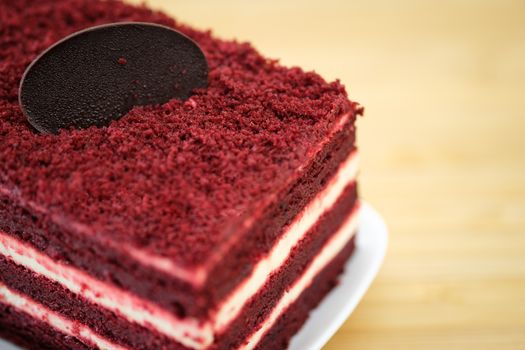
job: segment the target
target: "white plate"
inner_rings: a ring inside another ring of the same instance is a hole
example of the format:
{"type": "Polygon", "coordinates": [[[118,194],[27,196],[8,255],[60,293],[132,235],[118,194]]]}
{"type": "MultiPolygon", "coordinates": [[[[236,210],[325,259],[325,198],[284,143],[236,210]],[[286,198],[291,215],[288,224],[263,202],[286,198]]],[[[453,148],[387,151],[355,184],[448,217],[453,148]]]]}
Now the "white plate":
{"type": "MultiPolygon", "coordinates": [[[[376,275],[385,255],[388,239],[387,227],[381,217],[370,205],[363,203],[360,214],[360,219],[357,238],[357,246],[355,252],[346,264],[344,273],[340,278],[340,283],[335,289],[331,291],[318,307],[311,314],[309,319],[299,332],[292,339],[289,350],[318,350],[322,348],[341,326],[353,311],[376,275]]],[[[20,350],[19,348],[0,339],[0,350],[20,350]]]]}

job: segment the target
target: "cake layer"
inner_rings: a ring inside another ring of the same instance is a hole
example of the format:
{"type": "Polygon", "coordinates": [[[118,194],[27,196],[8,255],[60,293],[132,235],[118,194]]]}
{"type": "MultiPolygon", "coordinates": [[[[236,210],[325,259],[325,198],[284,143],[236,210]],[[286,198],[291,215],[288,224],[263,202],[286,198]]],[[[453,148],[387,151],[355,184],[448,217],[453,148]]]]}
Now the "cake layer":
{"type": "Polygon", "coordinates": [[[5,304],[0,299],[0,337],[11,341],[19,345],[25,349],[46,350],[94,350],[94,348],[86,345],[75,338],[60,332],[53,328],[47,323],[36,319],[23,312],[5,304]]]}
{"type": "MultiPolygon", "coordinates": [[[[354,181],[357,173],[357,155],[354,151],[338,167],[337,171],[324,187],[284,231],[282,237],[267,255],[262,257],[249,278],[238,287],[214,309],[208,310],[208,319],[198,320],[190,317],[180,318],[145,299],[138,297],[114,285],[102,282],[73,267],[55,262],[27,244],[20,242],[6,234],[0,235],[0,251],[18,263],[55,281],[71,291],[82,296],[91,302],[113,311],[117,311],[130,321],[145,325],[190,347],[201,348],[211,344],[214,334],[223,332],[250,298],[262,288],[271,274],[277,272],[286,261],[292,250],[307,234],[324,213],[329,212],[343,194],[346,187],[354,181]]],[[[351,199],[355,201],[355,192],[351,199]]]]}
{"type": "Polygon", "coordinates": [[[283,266],[268,279],[263,288],[257,292],[241,310],[238,317],[231,323],[225,331],[219,334],[216,338],[220,339],[221,349],[231,349],[239,346],[239,340],[243,340],[249,336],[252,329],[256,329],[269,315],[280,299],[291,287],[293,282],[297,280],[326,243],[341,227],[350,214],[355,216],[358,210],[355,200],[355,186],[349,186],[334,208],[324,215],[303,240],[294,248],[290,257],[283,266]]]}
{"type": "MultiPolygon", "coordinates": [[[[25,267],[30,273],[34,273],[45,281],[52,281],[63,289],[100,307],[118,314],[126,321],[146,327],[151,331],[163,334],[191,348],[205,348],[213,342],[213,331],[209,322],[203,325],[196,320],[191,318],[181,319],[146,300],[138,297],[121,288],[106,284],[93,278],[82,271],[76,269],[63,264],[58,264],[43,254],[23,242],[19,241],[0,231],[0,254],[16,264],[25,267]]],[[[5,270],[5,278],[9,279],[17,276],[15,271],[5,270]]],[[[104,314],[97,321],[107,322],[108,314],[104,314]]],[[[27,276],[26,282],[32,282],[27,287],[35,286],[33,279],[27,276]]],[[[76,307],[83,306],[83,301],[78,301],[76,307]]],[[[71,311],[78,312],[74,306],[71,311]]],[[[83,310],[89,314],[90,310],[83,310]]],[[[52,301],[48,306],[53,306],[52,301]]],[[[38,288],[34,291],[39,293],[38,288]]]]}
{"type": "Polygon", "coordinates": [[[242,236],[247,238],[239,240],[244,244],[233,244],[229,254],[213,272],[213,278],[199,290],[190,285],[159,270],[140,264],[135,260],[110,246],[91,241],[89,236],[82,236],[69,232],[35,208],[29,210],[20,203],[13,202],[9,197],[3,196],[0,185],[0,228],[31,244],[54,259],[76,266],[101,280],[130,290],[139,296],[153,300],[165,309],[182,317],[189,316],[202,319],[206,317],[209,310],[215,308],[240,281],[251,273],[256,258],[263,255],[268,251],[283,232],[282,227],[287,224],[299,213],[318,191],[322,189],[336,173],[339,165],[354,148],[354,138],[353,127],[345,117],[347,123],[341,124],[342,129],[335,133],[331,139],[313,159],[313,163],[306,169],[304,178],[294,184],[287,195],[281,198],[282,202],[276,202],[265,211],[265,215],[253,229],[246,230],[242,236]]]}
{"type": "MultiPolygon", "coordinates": [[[[65,291],[50,282],[36,278],[32,278],[31,274],[23,269],[3,259],[1,272],[7,277],[0,282],[0,289],[1,301],[27,313],[41,321],[46,321],[60,332],[78,337],[88,344],[96,344],[101,349],[123,349],[142,348],[186,349],[173,343],[164,343],[146,332],[145,337],[141,337],[141,329],[136,333],[136,326],[131,324],[120,328],[118,322],[114,322],[116,316],[101,315],[97,307],[88,308],[76,299],[77,305],[71,305],[71,301],[77,297],[69,295],[62,295],[65,291]],[[107,335],[97,334],[107,326],[114,331],[107,335]],[[127,344],[123,347],[121,339],[117,339],[116,333],[123,332],[123,338],[127,344]],[[90,317],[95,317],[100,324],[90,324],[92,320],[85,320],[90,317]],[[17,289],[13,290],[6,287],[4,283],[8,283],[17,289]],[[129,344],[130,339],[135,339],[137,343],[129,344]],[[44,303],[57,310],[49,309],[44,303]],[[69,317],[77,321],[69,321],[69,317]],[[27,297],[24,292],[32,295],[27,297]],[[98,329],[96,334],[92,329],[98,329]]],[[[354,213],[347,216],[345,222],[322,248],[313,260],[293,283],[288,292],[281,296],[267,315],[263,316],[263,321],[256,327],[251,329],[256,330],[252,335],[250,344],[256,345],[265,330],[269,330],[273,327],[273,323],[300,294],[311,285],[313,279],[338,253],[346,245],[353,244],[352,236],[355,231],[358,217],[354,213]]],[[[228,349],[233,348],[232,344],[220,342],[212,347],[228,349]]],[[[236,333],[229,338],[243,336],[236,333]]],[[[271,283],[269,289],[276,284],[271,283]]]]}
{"type": "Polygon", "coordinates": [[[131,349],[160,349],[171,350],[192,349],[177,343],[169,337],[132,322],[127,321],[124,317],[100,306],[92,303],[60,286],[60,285],[34,273],[4,258],[0,258],[0,283],[6,285],[15,292],[28,297],[36,303],[43,305],[52,311],[60,314],[66,318],[77,321],[95,330],[103,337],[109,341],[131,349]]]}
{"type": "Polygon", "coordinates": [[[352,237],[356,234],[358,220],[358,216],[350,214],[342,225],[338,230],[322,248],[322,249],[309,264],[308,267],[279,300],[279,301],[268,316],[257,329],[240,348],[248,350],[257,347],[264,336],[272,329],[275,324],[301,296],[304,291],[311,287],[317,290],[317,286],[313,283],[316,277],[347,245],[351,243],[352,237]]]}
{"type": "MultiPolygon", "coordinates": [[[[2,238],[2,251],[16,261],[60,283],[71,291],[80,295],[95,303],[111,310],[117,310],[122,313],[131,321],[149,325],[159,332],[180,339],[189,340],[184,344],[195,347],[209,343],[213,332],[220,333],[222,328],[228,323],[222,318],[207,328],[206,324],[200,328],[198,322],[189,319],[179,320],[163,310],[156,307],[145,300],[141,300],[126,292],[100,282],[82,272],[70,267],[58,264],[29,246],[14,241],[4,234],[2,238]]],[[[355,200],[355,186],[349,186],[347,195],[343,195],[345,187],[355,179],[357,164],[357,158],[353,153],[340,167],[336,175],[325,185],[325,189],[316,196],[316,200],[309,204],[305,210],[288,229],[287,240],[281,240],[270,257],[266,258],[266,262],[261,262],[262,272],[255,274],[256,279],[250,279],[244,284],[239,287],[239,292],[234,294],[224,302],[225,307],[218,311],[218,316],[225,316],[223,310],[231,311],[229,306],[232,300],[239,309],[234,310],[230,319],[234,319],[236,315],[250,296],[257,292],[259,287],[265,284],[265,278],[271,274],[273,270],[277,271],[280,265],[285,264],[286,256],[296,244],[304,237],[323,239],[331,231],[325,229],[331,225],[337,225],[339,212],[345,213],[351,208],[355,200]],[[310,227],[327,212],[329,214],[334,211],[336,216],[330,219],[329,225],[322,225],[323,221],[318,226],[325,228],[324,235],[311,234],[306,236],[310,227]],[[344,204],[336,205],[335,210],[330,210],[339,196],[344,204]]],[[[310,250],[300,246],[303,254],[311,254],[310,250]]]]}
{"type": "MultiPolygon", "coordinates": [[[[356,199],[355,184],[358,168],[358,155],[355,151],[346,158],[338,167],[337,171],[324,187],[306,206],[294,219],[285,226],[281,235],[266,254],[260,254],[266,250],[253,248],[252,252],[258,252],[260,257],[248,278],[243,281],[223,300],[219,304],[218,312],[215,316],[215,330],[220,333],[239,312],[248,300],[268,282],[269,277],[279,271],[281,267],[286,265],[287,260],[295,249],[300,249],[301,243],[309,238],[311,229],[318,223],[324,228],[323,215],[330,213],[337,204],[338,199],[346,199],[350,196],[349,202],[345,203],[350,205],[344,213],[342,217],[347,214],[354,204],[356,199]],[[350,187],[349,193],[344,198],[345,190],[350,187]]],[[[341,223],[336,219],[334,223],[328,223],[328,226],[341,223]]],[[[324,233],[332,232],[328,230],[324,233]]],[[[311,252],[306,250],[306,254],[311,252]]]]}
{"type": "Polygon", "coordinates": [[[6,286],[0,283],[0,302],[15,309],[23,312],[38,322],[46,323],[49,327],[55,329],[56,332],[75,338],[88,346],[102,350],[123,350],[125,349],[101,337],[88,327],[84,325],[80,322],[68,319],[25,296],[10,289],[6,286]]]}
{"type": "MultiPolygon", "coordinates": [[[[158,333],[153,338],[148,335],[149,331],[136,325],[131,326],[123,319],[103,308],[91,303],[43,277],[37,277],[32,273],[20,266],[11,264],[4,258],[0,258],[0,281],[20,292],[45,305],[49,305],[55,311],[64,313],[68,317],[74,319],[82,318],[90,327],[98,330],[105,336],[111,339],[126,339],[125,343],[131,347],[135,347],[148,341],[148,349],[168,345],[171,339],[158,333]]],[[[283,268],[268,281],[263,289],[248,303],[234,323],[222,334],[218,338],[224,348],[231,348],[235,342],[247,336],[252,328],[257,326],[271,309],[284,291],[300,274],[311,258],[337,229],[354,206],[356,195],[355,186],[349,186],[332,210],[325,214],[309,233],[307,237],[297,246],[283,268]]]]}
{"type": "Polygon", "coordinates": [[[328,132],[324,141],[311,151],[311,160],[298,169],[300,176],[296,179],[290,178],[288,186],[280,191],[275,192],[268,202],[261,201],[255,211],[247,216],[242,225],[250,228],[232,233],[230,243],[221,247],[223,253],[215,255],[209,274],[210,278],[206,288],[214,293],[207,295],[215,304],[221,301],[234,288],[253,272],[252,268],[256,266],[259,259],[269,253],[298,218],[304,216],[310,216],[311,220],[302,223],[300,231],[306,232],[317,219],[335,203],[336,198],[340,196],[346,185],[356,181],[359,163],[357,150],[355,144],[355,128],[354,123],[356,115],[348,113],[340,116],[330,132],[328,132]],[[321,200],[322,196],[330,196],[329,200],[321,200]]]}
{"type": "Polygon", "coordinates": [[[328,292],[338,284],[338,277],[343,270],[345,264],[352,254],[355,248],[355,238],[345,246],[338,254],[314,279],[311,284],[311,287],[306,289],[293,304],[289,305],[287,309],[279,315],[272,327],[265,332],[261,337],[258,344],[253,344],[247,345],[244,349],[256,348],[256,350],[279,349],[286,349],[291,339],[303,325],[307,320],[311,311],[321,302],[328,292]]]}
{"type": "MultiPolygon", "coordinates": [[[[41,303],[47,305],[71,318],[88,315],[86,322],[92,327],[98,330],[111,339],[126,339],[126,345],[134,347],[148,337],[148,330],[135,326],[131,327],[121,318],[117,317],[101,305],[108,307],[108,304],[101,304],[97,296],[107,296],[112,291],[88,290],[99,283],[95,281],[91,281],[89,277],[81,277],[82,284],[77,287],[69,285],[68,291],[58,283],[53,283],[43,277],[36,277],[19,265],[16,269],[7,265],[7,260],[3,259],[0,265],[0,280],[41,303]]],[[[235,322],[224,331],[214,330],[221,335],[215,338],[220,340],[222,344],[227,344],[227,348],[231,347],[233,342],[247,335],[252,327],[255,327],[272,307],[287,287],[301,274],[302,270],[330,237],[337,230],[354,206],[356,198],[356,185],[351,183],[344,191],[330,211],[326,212],[294,249],[282,268],[278,269],[246,306],[235,322]]],[[[38,252],[23,251],[22,246],[10,240],[4,235],[0,235],[0,252],[35,272],[46,273],[39,265],[31,264],[31,260],[38,260],[38,252]]],[[[172,324],[176,331],[170,333],[165,329],[164,335],[157,330],[156,341],[164,346],[170,343],[169,336],[188,328],[193,323],[180,320],[179,324],[172,324]]],[[[114,299],[121,302],[120,306],[114,309],[109,304],[109,310],[121,311],[127,307],[122,304],[128,295],[121,290],[114,299]]],[[[50,267],[52,262],[40,260],[40,265],[50,267]]],[[[149,318],[151,326],[158,325],[160,321],[149,318]]],[[[190,346],[200,344],[185,343],[190,346]]],[[[198,333],[189,333],[194,334],[197,339],[198,333]]],[[[136,298],[135,303],[141,303],[136,298]]],[[[159,316],[166,315],[160,312],[159,316]]]]}

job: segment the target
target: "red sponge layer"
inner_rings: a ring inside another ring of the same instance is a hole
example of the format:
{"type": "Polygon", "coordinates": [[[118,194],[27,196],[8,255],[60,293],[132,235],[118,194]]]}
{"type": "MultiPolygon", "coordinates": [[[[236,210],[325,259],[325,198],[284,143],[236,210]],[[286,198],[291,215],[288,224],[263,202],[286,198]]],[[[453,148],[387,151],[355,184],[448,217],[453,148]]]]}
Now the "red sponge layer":
{"type": "Polygon", "coordinates": [[[61,333],[52,328],[46,323],[37,320],[28,315],[17,310],[5,304],[0,301],[0,337],[5,338],[21,346],[25,349],[52,350],[97,350],[92,347],[86,345],[75,338],[61,333]]]}

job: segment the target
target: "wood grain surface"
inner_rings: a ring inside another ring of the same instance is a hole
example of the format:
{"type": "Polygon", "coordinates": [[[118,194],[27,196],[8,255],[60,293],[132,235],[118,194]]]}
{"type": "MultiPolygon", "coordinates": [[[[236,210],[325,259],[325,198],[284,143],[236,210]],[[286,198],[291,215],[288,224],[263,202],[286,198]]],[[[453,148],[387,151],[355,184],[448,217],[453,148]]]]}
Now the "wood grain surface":
{"type": "Polygon", "coordinates": [[[391,242],[385,263],[376,280],[355,312],[325,349],[525,349],[525,1],[335,1],[223,1],[148,1],[151,6],[164,9],[180,20],[200,28],[211,28],[218,36],[252,42],[261,52],[286,64],[315,70],[330,80],[338,78],[347,86],[350,96],[366,106],[366,116],[359,121],[359,139],[362,155],[361,190],[363,197],[382,213],[391,231],[391,242]]]}

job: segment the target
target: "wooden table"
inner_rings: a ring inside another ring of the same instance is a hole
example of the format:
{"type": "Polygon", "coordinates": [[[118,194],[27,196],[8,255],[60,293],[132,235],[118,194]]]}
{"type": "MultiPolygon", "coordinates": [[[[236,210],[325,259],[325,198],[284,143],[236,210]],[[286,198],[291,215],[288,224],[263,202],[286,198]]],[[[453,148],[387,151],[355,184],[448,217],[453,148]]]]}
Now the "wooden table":
{"type": "Polygon", "coordinates": [[[346,349],[525,349],[525,3],[521,1],[376,1],[356,2],[331,0],[315,1],[166,1],[149,1],[152,6],[164,9],[183,21],[201,28],[212,28],[218,36],[250,41],[266,55],[281,59],[284,64],[314,69],[329,79],[340,78],[347,86],[351,97],[366,106],[366,115],[359,123],[359,141],[362,151],[361,189],[363,196],[383,214],[391,231],[391,242],[385,263],[378,277],[353,315],[327,346],[327,350],[346,349]]]}

